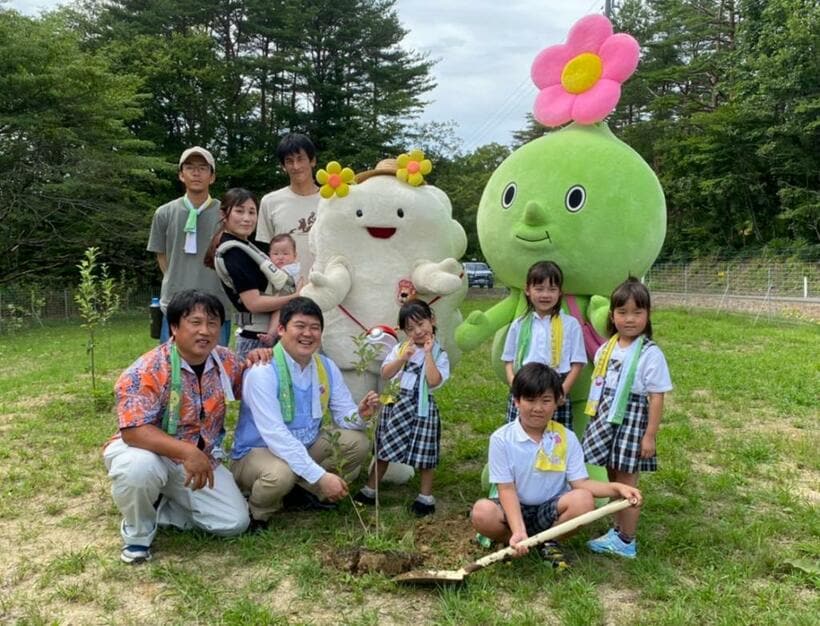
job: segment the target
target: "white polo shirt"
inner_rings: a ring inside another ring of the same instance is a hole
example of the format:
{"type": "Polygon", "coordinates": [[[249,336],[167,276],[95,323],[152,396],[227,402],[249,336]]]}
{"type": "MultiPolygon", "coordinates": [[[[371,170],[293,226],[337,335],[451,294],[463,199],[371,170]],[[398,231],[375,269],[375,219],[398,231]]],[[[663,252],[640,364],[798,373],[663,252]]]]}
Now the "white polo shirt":
{"type": "MultiPolygon", "coordinates": [[[[652,345],[644,350],[639,359],[631,392],[635,394],[644,395],[651,393],[667,393],[673,389],[669,369],[664,355],[658,345],[652,345]]],[[[612,366],[625,360],[630,347],[623,348],[617,343],[611,355],[609,365],[606,374],[606,387],[616,388],[621,370],[615,371],[612,366]]],[[[597,350],[594,361],[597,364],[605,348],[606,343],[597,350]]]]}
{"type": "MultiPolygon", "coordinates": [[[[588,360],[584,346],[582,330],[577,320],[573,317],[560,311],[560,317],[562,324],[562,341],[560,359],[556,371],[560,374],[565,374],[569,372],[572,364],[577,363],[586,364],[588,360]]],[[[534,362],[550,365],[552,357],[552,347],[551,317],[548,315],[543,318],[533,311],[528,314],[533,317],[531,342],[528,352],[524,357],[522,365],[527,363],[534,362]]],[[[522,324],[526,316],[513,320],[507,334],[501,360],[505,362],[514,362],[517,351],[518,339],[522,324]]]]}
{"type": "MultiPolygon", "coordinates": [[[[440,388],[448,379],[450,375],[450,367],[447,353],[441,348],[435,360],[436,368],[438,369],[442,379],[438,385],[428,388],[431,392],[440,388]]],[[[400,389],[412,391],[416,382],[417,375],[409,372],[402,368],[394,375],[393,379],[400,377],[400,389]]],[[[425,372],[425,351],[421,348],[417,347],[414,353],[407,362],[420,366],[423,375],[425,372]]],[[[403,345],[403,341],[394,346],[383,362],[382,367],[398,359],[400,350],[403,345]]]]}
{"type": "Polygon", "coordinates": [[[545,502],[570,490],[568,482],[588,478],[581,446],[575,434],[569,429],[565,430],[567,438],[567,463],[566,472],[546,471],[534,468],[539,447],[544,446],[546,452],[550,452],[555,443],[547,432],[541,442],[536,442],[525,432],[518,418],[514,421],[501,427],[491,435],[489,449],[489,476],[492,483],[514,483],[519,500],[522,504],[535,505],[545,502]]]}

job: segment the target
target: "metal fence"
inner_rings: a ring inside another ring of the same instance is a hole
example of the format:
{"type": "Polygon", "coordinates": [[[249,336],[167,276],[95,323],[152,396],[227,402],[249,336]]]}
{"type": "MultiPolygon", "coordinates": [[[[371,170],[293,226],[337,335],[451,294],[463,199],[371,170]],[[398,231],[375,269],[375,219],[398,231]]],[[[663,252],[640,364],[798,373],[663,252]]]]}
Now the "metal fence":
{"type": "Polygon", "coordinates": [[[793,260],[774,260],[752,259],[728,261],[705,259],[686,263],[663,263],[654,265],[644,277],[644,281],[651,291],[690,294],[718,294],[796,299],[820,298],[820,262],[793,260]]]}
{"type": "MultiPolygon", "coordinates": [[[[76,288],[48,289],[36,286],[0,286],[0,333],[6,333],[33,326],[42,325],[45,321],[70,320],[80,320],[80,314],[74,298],[76,288]]],[[[160,295],[157,289],[153,294],[150,288],[120,290],[120,305],[119,312],[125,314],[148,310],[152,295],[160,295]]]]}
{"type": "MultiPolygon", "coordinates": [[[[735,260],[704,258],[687,263],[660,263],[653,266],[643,278],[658,303],[698,308],[741,310],[759,315],[765,312],[769,318],[778,316],[820,321],[820,262],[813,260],[755,258],[735,260]]],[[[74,288],[46,289],[35,286],[0,286],[0,333],[6,333],[34,325],[42,324],[47,320],[79,320],[80,316],[74,300],[74,288]]],[[[158,289],[141,288],[121,291],[121,312],[128,313],[146,311],[152,296],[158,295],[158,289]]]]}

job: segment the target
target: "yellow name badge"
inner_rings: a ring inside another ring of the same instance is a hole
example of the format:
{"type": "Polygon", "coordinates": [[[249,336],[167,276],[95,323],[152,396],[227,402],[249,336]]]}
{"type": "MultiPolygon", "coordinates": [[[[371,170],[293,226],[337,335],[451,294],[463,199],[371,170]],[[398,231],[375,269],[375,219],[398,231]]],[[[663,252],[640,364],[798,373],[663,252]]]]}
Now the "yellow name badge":
{"type": "Polygon", "coordinates": [[[565,472],[567,464],[567,442],[566,429],[560,424],[554,421],[550,421],[543,435],[536,457],[534,468],[540,471],[554,471],[565,472]]]}

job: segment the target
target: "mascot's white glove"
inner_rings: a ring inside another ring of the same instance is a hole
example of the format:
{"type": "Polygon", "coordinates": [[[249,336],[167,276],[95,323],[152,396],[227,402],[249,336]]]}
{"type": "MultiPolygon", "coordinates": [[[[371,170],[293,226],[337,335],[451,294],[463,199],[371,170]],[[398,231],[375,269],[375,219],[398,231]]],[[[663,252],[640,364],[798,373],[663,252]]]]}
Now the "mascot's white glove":
{"type": "Polygon", "coordinates": [[[412,280],[418,292],[426,294],[448,295],[457,291],[462,285],[462,267],[460,263],[451,257],[435,263],[425,260],[418,260],[412,274],[412,280]]]}
{"type": "Polygon", "coordinates": [[[352,282],[351,272],[348,260],[341,256],[330,258],[325,267],[324,272],[316,270],[310,271],[308,284],[302,289],[301,295],[312,299],[325,312],[334,308],[342,302],[350,290],[352,282]]]}

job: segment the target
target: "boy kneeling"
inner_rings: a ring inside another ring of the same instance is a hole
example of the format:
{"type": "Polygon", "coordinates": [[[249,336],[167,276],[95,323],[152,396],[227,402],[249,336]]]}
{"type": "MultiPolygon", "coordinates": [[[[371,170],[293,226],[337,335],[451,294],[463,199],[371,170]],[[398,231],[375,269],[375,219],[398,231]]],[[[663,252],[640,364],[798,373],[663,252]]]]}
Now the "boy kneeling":
{"type": "MultiPolygon", "coordinates": [[[[510,390],[519,413],[518,419],[503,426],[491,435],[489,449],[489,481],[497,485],[498,498],[478,500],[471,513],[472,524],[477,532],[493,540],[509,544],[520,557],[529,550],[519,544],[528,537],[594,509],[594,497],[622,497],[639,507],[642,496],[637,489],[621,483],[605,483],[588,479],[582,449],[575,434],[551,419],[563,394],[560,376],[545,364],[527,363],[516,373],[510,390]]],[[[555,542],[548,542],[539,547],[539,553],[556,567],[563,568],[567,565],[555,542]]]]}

